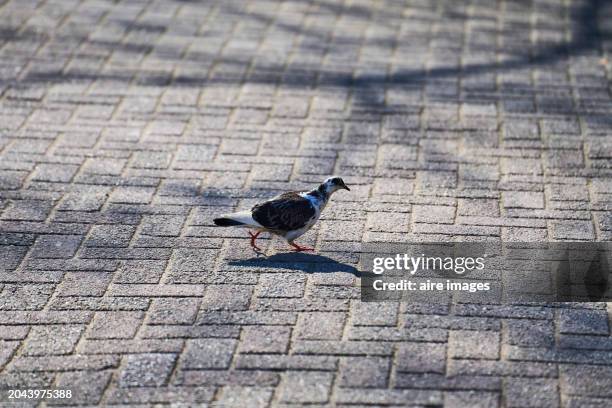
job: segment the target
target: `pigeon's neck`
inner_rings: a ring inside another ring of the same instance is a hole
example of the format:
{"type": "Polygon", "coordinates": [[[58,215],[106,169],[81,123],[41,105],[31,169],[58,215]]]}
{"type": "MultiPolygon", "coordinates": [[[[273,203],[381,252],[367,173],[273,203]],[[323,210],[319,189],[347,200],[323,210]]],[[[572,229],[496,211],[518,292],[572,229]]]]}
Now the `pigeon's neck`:
{"type": "Polygon", "coordinates": [[[326,204],[331,194],[327,189],[325,185],[326,184],[321,184],[319,187],[307,193],[307,195],[311,196],[313,198],[317,201],[324,205],[326,204]]]}

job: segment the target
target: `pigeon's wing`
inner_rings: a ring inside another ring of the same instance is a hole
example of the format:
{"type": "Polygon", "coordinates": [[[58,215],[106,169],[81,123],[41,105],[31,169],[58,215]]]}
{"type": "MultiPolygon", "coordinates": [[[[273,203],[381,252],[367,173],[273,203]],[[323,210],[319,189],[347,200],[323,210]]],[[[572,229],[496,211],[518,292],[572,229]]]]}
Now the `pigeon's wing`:
{"type": "Polygon", "coordinates": [[[316,210],[309,200],[303,197],[298,192],[289,192],[281,195],[273,199],[260,204],[255,205],[252,209],[252,215],[253,219],[266,228],[271,230],[282,231],[288,231],[300,229],[306,225],[316,214],[316,210]]]}

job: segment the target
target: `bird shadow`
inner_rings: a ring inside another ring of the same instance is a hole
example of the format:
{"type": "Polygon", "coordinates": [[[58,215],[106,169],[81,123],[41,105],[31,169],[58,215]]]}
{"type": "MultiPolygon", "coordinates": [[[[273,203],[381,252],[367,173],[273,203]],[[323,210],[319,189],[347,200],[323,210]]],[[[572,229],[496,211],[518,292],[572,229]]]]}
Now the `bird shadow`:
{"type": "Polygon", "coordinates": [[[247,259],[230,261],[229,265],[235,266],[248,267],[276,268],[281,269],[292,269],[308,273],[328,273],[341,272],[350,273],[356,276],[360,276],[358,269],[351,265],[343,263],[325,256],[316,254],[309,254],[301,252],[302,253],[280,253],[267,257],[258,256],[247,259]]]}

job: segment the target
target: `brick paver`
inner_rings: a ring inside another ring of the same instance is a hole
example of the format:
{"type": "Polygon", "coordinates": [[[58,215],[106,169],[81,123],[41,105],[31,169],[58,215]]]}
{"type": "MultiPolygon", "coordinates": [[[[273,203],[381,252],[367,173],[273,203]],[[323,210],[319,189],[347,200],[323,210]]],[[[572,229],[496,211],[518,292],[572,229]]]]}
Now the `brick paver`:
{"type": "Polygon", "coordinates": [[[228,407],[342,406],[548,407],[611,406],[612,342],[607,304],[528,306],[361,304],[354,265],[362,242],[403,242],[415,240],[612,240],[612,99],[611,95],[612,3],[593,0],[433,0],[373,1],[294,0],[288,1],[0,0],[0,388],[72,388],[74,399],[49,401],[47,405],[223,404],[228,407]],[[318,225],[301,242],[316,247],[318,254],[286,254],[285,245],[275,240],[261,239],[269,259],[255,258],[243,231],[215,228],[210,220],[217,214],[246,207],[281,190],[309,187],[333,173],[343,176],[352,191],[337,194],[318,225]]]}

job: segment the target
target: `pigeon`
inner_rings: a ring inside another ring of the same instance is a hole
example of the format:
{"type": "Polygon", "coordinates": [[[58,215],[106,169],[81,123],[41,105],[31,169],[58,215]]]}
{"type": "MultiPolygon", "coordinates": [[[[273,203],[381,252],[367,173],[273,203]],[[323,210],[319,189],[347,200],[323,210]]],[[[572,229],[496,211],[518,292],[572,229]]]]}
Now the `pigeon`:
{"type": "Polygon", "coordinates": [[[215,225],[223,227],[233,226],[253,229],[255,232],[248,231],[251,238],[250,246],[258,251],[262,250],[254,243],[261,232],[267,232],[283,237],[296,252],[307,251],[313,251],[314,249],[296,244],[294,240],[302,235],[315,225],[333,193],[340,189],[350,190],[340,177],[330,177],[315,189],[307,192],[292,191],[281,194],[269,200],[255,205],[250,210],[223,215],[213,220],[215,225]]]}

